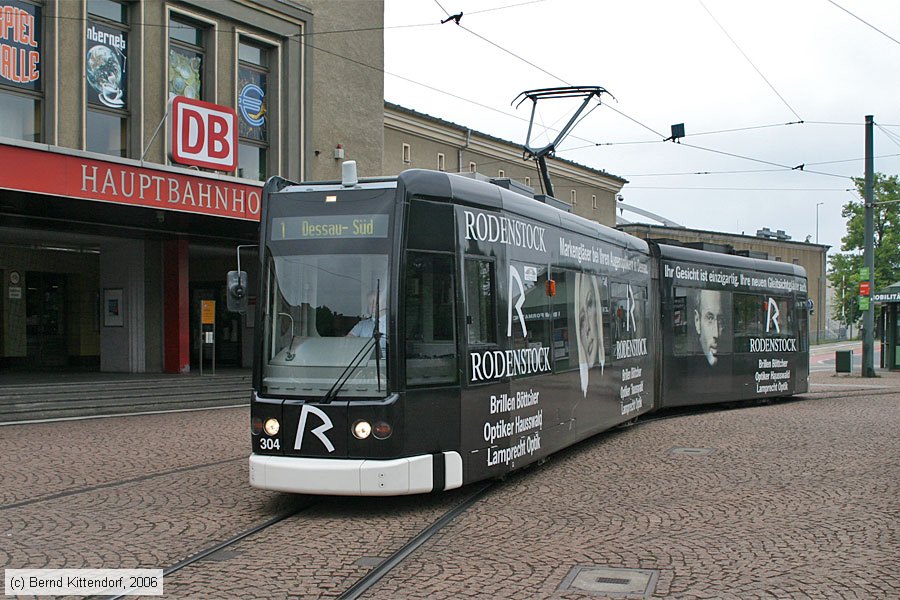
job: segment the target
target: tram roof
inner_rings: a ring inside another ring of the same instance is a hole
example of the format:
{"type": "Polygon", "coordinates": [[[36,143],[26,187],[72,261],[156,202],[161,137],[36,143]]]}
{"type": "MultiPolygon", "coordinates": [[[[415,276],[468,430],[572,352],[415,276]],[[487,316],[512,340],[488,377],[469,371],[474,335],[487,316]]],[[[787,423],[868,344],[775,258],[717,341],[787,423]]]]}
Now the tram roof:
{"type": "Polygon", "coordinates": [[[648,253],[649,245],[645,240],[559,209],[540,201],[489,182],[451,173],[416,169],[411,169],[401,173],[398,178],[401,187],[410,195],[420,196],[435,200],[448,199],[454,203],[482,209],[503,211],[589,237],[602,239],[628,249],[648,253]]]}
{"type": "Polygon", "coordinates": [[[663,244],[658,244],[661,258],[665,259],[711,265],[720,265],[740,269],[753,270],[762,272],[783,274],[806,278],[806,271],[802,266],[778,261],[760,259],[725,253],[707,251],[686,247],[663,244]]]}

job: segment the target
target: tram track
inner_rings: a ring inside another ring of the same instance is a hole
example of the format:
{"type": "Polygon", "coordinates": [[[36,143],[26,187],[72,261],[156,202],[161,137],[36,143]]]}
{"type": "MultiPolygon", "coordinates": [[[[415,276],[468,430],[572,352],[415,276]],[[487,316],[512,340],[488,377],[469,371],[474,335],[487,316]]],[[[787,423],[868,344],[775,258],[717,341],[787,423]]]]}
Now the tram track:
{"type": "MultiPolygon", "coordinates": [[[[236,534],[223,541],[207,546],[175,564],[163,569],[163,578],[167,577],[216,553],[240,542],[277,524],[318,505],[322,500],[316,499],[310,501],[302,502],[297,506],[276,515],[236,534]]],[[[102,598],[110,600],[119,600],[130,595],[122,594],[117,596],[100,595],[88,597],[92,599],[102,598]]]]}
{"type": "MultiPolygon", "coordinates": [[[[357,580],[338,596],[338,600],[354,600],[362,596],[439,532],[467,511],[489,492],[498,485],[497,479],[472,485],[473,490],[461,500],[411,537],[398,549],[392,553],[368,573],[357,580]]],[[[296,496],[296,505],[273,516],[257,523],[223,540],[209,545],[195,552],[186,558],[168,567],[163,568],[163,577],[166,578],[188,567],[201,563],[207,559],[214,560],[215,555],[257,535],[281,523],[288,523],[299,515],[326,503],[326,499],[319,497],[296,496]]],[[[127,594],[116,596],[97,595],[90,598],[97,599],[118,600],[125,598],[127,594]]]]}
{"type": "Polygon", "coordinates": [[[160,477],[224,465],[247,459],[246,454],[237,457],[188,466],[179,467],[158,472],[125,479],[97,484],[40,496],[6,504],[0,506],[0,511],[8,510],[78,495],[131,484],[145,482],[160,477]]]}
{"type": "Polygon", "coordinates": [[[476,484],[477,489],[460,503],[445,513],[433,523],[421,531],[402,547],[386,559],[369,573],[361,578],[338,597],[338,600],[355,600],[375,585],[392,570],[448,524],[465,512],[488,492],[497,485],[497,481],[489,481],[485,483],[476,484]]]}

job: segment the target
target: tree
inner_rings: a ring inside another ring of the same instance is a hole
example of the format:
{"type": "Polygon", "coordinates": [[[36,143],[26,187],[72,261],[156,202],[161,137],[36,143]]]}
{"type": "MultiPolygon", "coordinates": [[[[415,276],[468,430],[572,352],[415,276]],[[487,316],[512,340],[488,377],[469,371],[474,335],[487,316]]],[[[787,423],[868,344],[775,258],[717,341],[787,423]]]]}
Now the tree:
{"type": "MultiPolygon", "coordinates": [[[[865,210],[863,201],[851,201],[842,208],[842,216],[847,219],[847,233],[842,239],[841,253],[831,256],[831,269],[828,276],[833,288],[838,293],[832,317],[847,326],[857,322],[862,315],[858,307],[858,293],[861,269],[864,265],[865,210]]],[[[874,183],[874,275],[875,289],[882,289],[900,280],[900,204],[900,182],[897,175],[888,176],[876,172],[874,183]]],[[[863,178],[853,178],[860,197],[864,197],[865,183],[863,178]]]]}

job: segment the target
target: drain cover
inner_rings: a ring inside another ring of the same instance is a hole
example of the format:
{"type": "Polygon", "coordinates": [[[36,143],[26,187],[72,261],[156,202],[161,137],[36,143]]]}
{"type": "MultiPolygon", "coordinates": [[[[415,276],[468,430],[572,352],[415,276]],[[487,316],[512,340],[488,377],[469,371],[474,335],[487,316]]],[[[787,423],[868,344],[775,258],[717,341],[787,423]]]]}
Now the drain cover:
{"type": "Polygon", "coordinates": [[[643,569],[613,568],[593,566],[577,566],[572,569],[559,587],[559,591],[571,590],[617,597],[648,598],[654,593],[658,575],[658,571],[643,569]]]}
{"type": "Polygon", "coordinates": [[[667,452],[672,455],[697,455],[697,456],[713,454],[716,450],[715,448],[704,448],[682,447],[673,447],[667,452]]]}

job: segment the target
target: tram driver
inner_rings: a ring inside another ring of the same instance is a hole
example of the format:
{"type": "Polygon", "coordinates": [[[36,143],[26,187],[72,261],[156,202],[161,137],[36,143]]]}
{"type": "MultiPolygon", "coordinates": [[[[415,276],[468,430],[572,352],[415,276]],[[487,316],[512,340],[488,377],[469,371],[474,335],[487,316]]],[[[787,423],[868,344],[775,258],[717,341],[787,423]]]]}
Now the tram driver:
{"type": "Polygon", "coordinates": [[[382,335],[380,344],[383,351],[386,345],[387,309],[384,299],[379,300],[375,291],[371,291],[367,296],[367,303],[366,311],[363,315],[360,321],[356,323],[347,335],[357,337],[370,338],[374,335],[377,317],[378,330],[382,335]]]}

